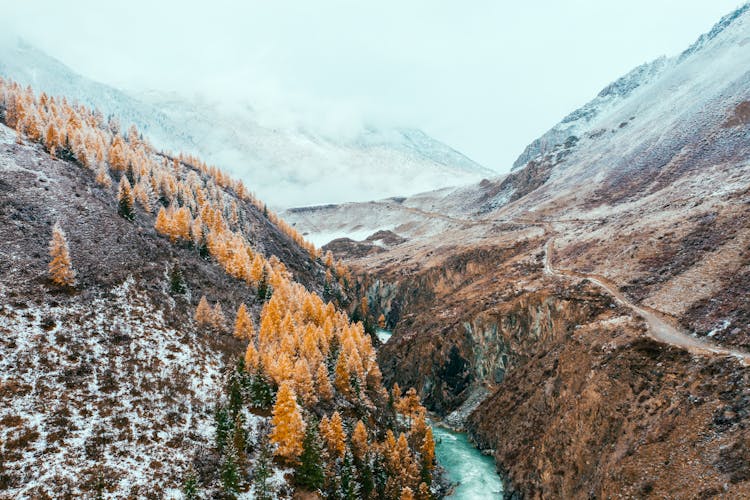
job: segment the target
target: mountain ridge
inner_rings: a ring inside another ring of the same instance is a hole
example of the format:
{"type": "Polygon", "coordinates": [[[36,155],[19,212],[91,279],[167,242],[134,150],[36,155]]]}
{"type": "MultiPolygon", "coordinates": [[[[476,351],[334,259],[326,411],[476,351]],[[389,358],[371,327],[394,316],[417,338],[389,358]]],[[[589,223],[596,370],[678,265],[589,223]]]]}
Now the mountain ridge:
{"type": "Polygon", "coordinates": [[[750,3],[746,3],[717,22],[710,31],[702,35],[688,48],[676,56],[668,58],[664,56],[640,65],[604,87],[595,98],[569,114],[544,134],[530,143],[513,163],[511,171],[516,171],[532,160],[547,153],[551,149],[563,142],[571,136],[579,136],[591,130],[589,124],[613,106],[627,98],[637,89],[648,85],[657,80],[665,71],[681,64],[692,55],[705,48],[708,44],[731,28],[736,21],[746,15],[750,7],[750,3]]]}

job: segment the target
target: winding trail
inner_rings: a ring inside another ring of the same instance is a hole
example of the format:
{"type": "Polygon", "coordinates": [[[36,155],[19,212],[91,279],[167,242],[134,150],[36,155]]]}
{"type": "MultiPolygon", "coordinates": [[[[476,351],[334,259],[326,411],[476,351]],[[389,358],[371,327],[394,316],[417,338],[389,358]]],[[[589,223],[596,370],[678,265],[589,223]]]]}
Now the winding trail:
{"type": "MultiPolygon", "coordinates": [[[[739,359],[744,366],[750,366],[750,353],[735,350],[718,346],[702,339],[697,338],[678,328],[652,309],[637,305],[631,301],[612,283],[602,276],[588,274],[567,270],[555,269],[552,264],[552,255],[554,247],[554,238],[550,237],[545,245],[544,268],[545,274],[563,277],[585,278],[595,284],[614,297],[616,301],[630,309],[645,320],[648,326],[648,331],[651,337],[657,341],[682,348],[694,354],[703,355],[712,355],[729,356],[739,359]]],[[[545,224],[545,230],[549,230],[549,226],[545,224]]]]}

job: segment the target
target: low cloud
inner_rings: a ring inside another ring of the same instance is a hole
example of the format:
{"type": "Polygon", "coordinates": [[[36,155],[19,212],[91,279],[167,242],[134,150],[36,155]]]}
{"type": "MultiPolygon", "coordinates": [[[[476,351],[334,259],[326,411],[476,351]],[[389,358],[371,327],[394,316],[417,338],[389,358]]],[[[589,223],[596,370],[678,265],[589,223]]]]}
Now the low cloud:
{"type": "Polygon", "coordinates": [[[672,0],[618,3],[583,0],[563,2],[552,0],[518,4],[488,0],[466,3],[385,0],[371,3],[329,0],[315,2],[149,1],[110,2],[37,0],[4,6],[0,40],[20,35],[83,74],[106,83],[139,91],[156,88],[232,106],[251,105],[262,122],[272,127],[316,129],[324,135],[351,137],[368,124],[412,126],[422,129],[490,168],[505,172],[524,146],[576,107],[593,97],[600,88],[642,62],[681,50],[737,4],[737,0],[692,1],[672,0]]]}

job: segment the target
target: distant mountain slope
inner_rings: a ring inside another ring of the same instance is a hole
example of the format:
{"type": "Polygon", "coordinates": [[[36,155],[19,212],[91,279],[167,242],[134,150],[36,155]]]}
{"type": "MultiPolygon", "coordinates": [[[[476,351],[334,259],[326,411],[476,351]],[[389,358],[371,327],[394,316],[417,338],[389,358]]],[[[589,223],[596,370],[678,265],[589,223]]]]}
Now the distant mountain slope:
{"type": "MultiPolygon", "coordinates": [[[[456,214],[455,194],[464,196],[458,214],[474,217],[492,216],[503,217],[554,206],[570,207],[572,201],[583,211],[595,206],[632,201],[712,167],[725,164],[742,164],[746,158],[747,138],[741,126],[748,122],[750,89],[750,3],[725,17],[679,56],[659,59],[640,66],[605,87],[592,101],[572,112],[548,132],[528,145],[515,163],[510,175],[489,180],[459,190],[451,197],[442,199],[441,193],[425,193],[407,199],[431,199],[430,211],[448,215],[456,214]]],[[[315,238],[316,228],[329,226],[328,209],[306,213],[303,221],[297,213],[287,212],[299,229],[315,238]]],[[[389,222],[381,227],[367,226],[373,232],[379,229],[393,229],[389,222]]],[[[708,190],[721,187],[720,183],[703,186],[708,190]]]]}
{"type": "Polygon", "coordinates": [[[513,165],[513,170],[519,169],[532,160],[543,156],[573,136],[580,138],[596,133],[606,126],[625,127],[638,117],[637,113],[631,117],[628,113],[655,107],[655,114],[663,111],[685,88],[684,84],[691,80],[702,85],[702,92],[691,96],[706,99],[713,97],[723,88],[729,88],[735,77],[747,72],[748,66],[741,63],[747,56],[749,4],[745,4],[719,21],[712,29],[679,55],[668,59],[663,57],[642,65],[607,86],[591,101],[571,113],[546,133],[528,145],[513,165]],[[728,52],[736,52],[738,59],[734,60],[728,52]]]}
{"type": "Polygon", "coordinates": [[[188,123],[203,150],[202,154],[216,164],[223,165],[251,181],[261,197],[276,205],[288,206],[365,200],[412,193],[454,185],[471,183],[496,174],[419,130],[402,128],[386,130],[367,127],[348,137],[338,137],[305,128],[277,128],[264,125],[256,110],[248,106],[228,111],[223,106],[207,103],[198,105],[151,92],[146,99],[177,123],[188,123]]]}
{"type": "Polygon", "coordinates": [[[170,150],[191,152],[243,178],[253,185],[260,197],[275,207],[374,199],[435,189],[447,186],[472,183],[495,174],[457,151],[418,130],[405,128],[385,129],[366,127],[342,137],[335,137],[315,130],[292,127],[281,128],[265,125],[252,106],[240,106],[229,111],[218,104],[186,100],[179,96],[154,92],[135,96],[85,78],[55,59],[26,44],[0,49],[0,74],[50,94],[64,95],[119,118],[125,127],[134,122],[158,147],[170,150]]]}

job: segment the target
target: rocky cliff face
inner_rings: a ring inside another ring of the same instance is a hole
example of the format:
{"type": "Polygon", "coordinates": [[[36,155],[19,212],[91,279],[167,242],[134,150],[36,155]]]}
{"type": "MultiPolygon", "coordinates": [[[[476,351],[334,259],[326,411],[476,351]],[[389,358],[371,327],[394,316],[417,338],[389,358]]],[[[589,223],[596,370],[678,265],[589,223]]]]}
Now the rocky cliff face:
{"type": "Polygon", "coordinates": [[[702,498],[721,497],[744,498],[750,495],[750,457],[748,453],[750,400],[746,388],[750,378],[750,371],[730,359],[695,359],[683,351],[668,348],[633,334],[639,330],[628,318],[611,314],[577,328],[567,339],[558,339],[526,363],[510,372],[499,389],[471,415],[466,425],[480,447],[492,450],[507,478],[507,497],[540,498],[560,497],[565,498],[702,498]]]}
{"type": "Polygon", "coordinates": [[[416,385],[429,406],[443,416],[455,411],[446,423],[465,427],[480,448],[492,453],[506,479],[506,496],[517,498],[608,498],[619,494],[635,498],[743,497],[750,494],[749,455],[745,452],[749,437],[750,399],[746,390],[750,371],[733,359],[697,357],[647,338],[644,322],[586,279],[560,280],[543,275],[534,240],[524,248],[465,253],[403,279],[395,286],[375,286],[371,301],[387,296],[382,305],[400,304],[395,336],[380,349],[379,360],[388,381],[416,385]]]}
{"type": "Polygon", "coordinates": [[[396,324],[396,335],[379,351],[379,361],[387,382],[416,385],[427,405],[436,411],[445,414],[457,408],[479,387],[492,386],[503,381],[507,371],[524,363],[539,350],[543,350],[557,338],[565,336],[577,326],[611,307],[610,300],[586,285],[568,288],[551,286],[540,281],[525,289],[516,288],[513,282],[516,277],[519,283],[535,275],[538,281],[541,267],[532,250],[536,242],[528,242],[504,248],[477,249],[449,257],[440,265],[410,276],[395,285],[385,286],[379,281],[371,288],[370,302],[385,313],[390,323],[396,324]],[[493,283],[494,291],[488,293],[488,283],[493,283]]]}

